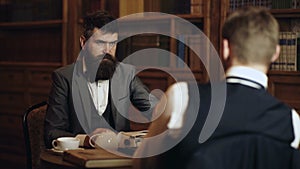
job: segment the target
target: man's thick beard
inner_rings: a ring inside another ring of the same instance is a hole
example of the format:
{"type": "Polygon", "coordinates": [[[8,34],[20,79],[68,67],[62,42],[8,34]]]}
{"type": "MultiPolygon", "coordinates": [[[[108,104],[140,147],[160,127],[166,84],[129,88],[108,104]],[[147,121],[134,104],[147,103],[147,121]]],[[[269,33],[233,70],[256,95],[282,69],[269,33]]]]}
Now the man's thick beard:
{"type": "Polygon", "coordinates": [[[107,54],[106,53],[99,65],[96,75],[96,81],[101,80],[108,80],[112,78],[115,71],[118,63],[116,59],[111,56],[113,55],[107,54]]]}

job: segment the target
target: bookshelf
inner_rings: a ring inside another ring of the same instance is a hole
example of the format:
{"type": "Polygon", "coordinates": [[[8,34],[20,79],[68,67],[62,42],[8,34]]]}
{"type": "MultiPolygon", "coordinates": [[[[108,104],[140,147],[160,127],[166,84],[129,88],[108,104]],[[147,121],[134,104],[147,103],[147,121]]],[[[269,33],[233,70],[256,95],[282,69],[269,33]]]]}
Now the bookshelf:
{"type": "Polygon", "coordinates": [[[49,93],[51,82],[51,74],[54,69],[67,64],[67,38],[68,8],[69,0],[42,0],[38,1],[34,0],[0,0],[0,36],[1,44],[0,48],[1,52],[0,63],[0,78],[2,79],[0,83],[0,118],[1,122],[0,129],[1,138],[0,143],[0,161],[3,162],[4,168],[22,168],[26,165],[23,133],[22,128],[22,119],[23,113],[29,106],[41,101],[47,99],[49,93]]]}
{"type": "MultiPolygon", "coordinates": [[[[152,17],[141,19],[141,21],[135,21],[140,22],[146,21],[148,23],[153,23],[154,26],[160,23],[166,25],[169,29],[170,34],[174,35],[176,37],[172,37],[156,34],[146,34],[136,35],[132,37],[126,39],[125,42],[121,42],[120,52],[123,57],[120,59],[123,59],[135,52],[143,49],[152,48],[156,48],[165,50],[170,52],[178,56],[192,71],[196,77],[200,77],[199,81],[203,82],[207,80],[207,76],[202,64],[200,60],[191,49],[179,41],[179,39],[183,40],[188,41],[193,38],[193,34],[185,34],[184,36],[175,31],[182,26],[177,24],[181,24],[177,22],[176,17],[182,18],[183,19],[194,25],[204,32],[209,38],[210,34],[210,21],[209,8],[211,1],[195,0],[172,1],[170,0],[155,0],[150,2],[148,1],[144,1],[144,8],[145,12],[160,12],[174,15],[175,17],[166,16],[165,18],[163,17],[158,18],[152,17]]],[[[152,56],[155,61],[156,59],[156,65],[163,65],[171,73],[179,74],[179,72],[184,72],[182,66],[176,58],[167,58],[157,55],[156,56],[152,56]]],[[[166,85],[159,88],[164,90],[175,81],[170,80],[166,85]]],[[[142,79],[146,79],[149,78],[144,76],[143,72],[141,74],[142,79]]],[[[150,84],[150,89],[157,85],[155,84],[150,84]]],[[[155,65],[154,61],[150,63],[155,65]]],[[[179,79],[184,78],[184,75],[179,79]]]]}
{"type": "Polygon", "coordinates": [[[7,12],[6,17],[0,20],[1,40],[4,42],[0,49],[3,53],[3,57],[0,58],[0,64],[6,64],[6,62],[27,62],[28,64],[33,63],[37,64],[41,62],[49,62],[64,65],[66,64],[66,49],[64,48],[66,41],[66,31],[64,24],[67,20],[67,14],[64,10],[67,4],[67,0],[57,0],[49,1],[51,0],[37,1],[14,1],[7,0],[3,1],[0,1],[0,8],[7,12]],[[45,39],[44,43],[40,43],[40,39],[45,39]],[[59,48],[55,46],[59,44],[59,48]]]}
{"type": "MultiPolygon", "coordinates": [[[[175,16],[186,20],[195,25],[205,33],[209,39],[211,33],[210,24],[211,24],[210,17],[210,9],[211,3],[219,4],[210,0],[185,0],[181,1],[165,0],[154,0],[150,1],[144,0],[137,0],[127,1],[125,0],[113,5],[120,10],[117,12],[120,17],[136,13],[145,12],[160,12],[174,15],[175,16]],[[139,5],[132,5],[134,4],[141,4],[139,5]]],[[[144,34],[135,35],[131,37],[128,37],[119,42],[118,47],[117,57],[122,61],[135,52],[145,49],[154,48],[166,50],[176,55],[183,53],[182,59],[192,70],[196,78],[201,82],[207,81],[207,75],[200,60],[191,49],[188,49],[187,46],[183,45],[183,52],[178,49],[180,45],[178,39],[159,34],[152,34],[142,33],[144,34]]],[[[158,72],[162,72],[160,71],[146,70],[139,73],[139,75],[143,81],[147,81],[148,87],[153,90],[157,86],[161,87],[158,89],[164,90],[175,81],[165,76],[160,76],[158,72]],[[157,79],[159,79],[163,82],[167,79],[169,79],[167,83],[161,83],[165,85],[158,85],[159,81],[155,80],[151,83],[148,81],[154,77],[148,77],[149,73],[146,72],[149,71],[156,75],[157,79]]],[[[176,34],[175,30],[177,26],[175,20],[177,19],[170,17],[164,17],[160,18],[151,17],[147,18],[132,20],[121,20],[121,24],[120,28],[124,28],[132,22],[145,22],[147,26],[150,23],[156,24],[161,23],[168,25],[171,34],[176,34]]],[[[149,63],[151,65],[163,65],[169,72],[182,75],[182,79],[186,78],[184,74],[178,72],[183,72],[176,60],[162,57],[158,54],[153,54],[152,59],[149,63]]],[[[103,9],[110,11],[109,4],[112,2],[105,0],[89,0],[89,1],[82,3],[82,13],[88,12],[98,9],[103,9]],[[100,5],[98,4],[105,4],[104,7],[100,5]]],[[[140,70],[147,66],[142,64],[138,69],[140,70]]]]}
{"type": "MultiPolygon", "coordinates": [[[[297,110],[299,114],[300,108],[300,88],[299,55],[299,38],[300,26],[299,22],[300,10],[299,1],[291,0],[284,1],[274,0],[249,0],[251,1],[244,0],[240,1],[234,0],[226,0],[225,5],[221,9],[222,13],[227,15],[235,9],[234,6],[238,7],[247,6],[264,6],[270,9],[270,11],[278,21],[280,28],[280,39],[279,43],[281,47],[281,53],[278,60],[270,67],[268,74],[269,80],[269,84],[268,91],[273,95],[286,103],[297,110]],[[258,1],[262,4],[257,4],[258,1]],[[291,63],[293,66],[289,67],[291,63]],[[243,1],[244,5],[241,5],[243,1]]],[[[227,16],[223,16],[223,20],[225,20],[227,16]]]]}

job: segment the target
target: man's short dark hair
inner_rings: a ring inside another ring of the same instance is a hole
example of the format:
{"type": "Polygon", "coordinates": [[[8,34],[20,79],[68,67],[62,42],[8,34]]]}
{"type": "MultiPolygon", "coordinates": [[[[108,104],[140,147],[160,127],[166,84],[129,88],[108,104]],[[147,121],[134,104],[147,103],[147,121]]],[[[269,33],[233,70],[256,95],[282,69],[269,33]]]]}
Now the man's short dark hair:
{"type": "Polygon", "coordinates": [[[83,20],[83,27],[84,31],[83,32],[83,36],[87,39],[89,39],[93,34],[94,27],[95,28],[101,29],[101,31],[111,33],[118,33],[118,27],[114,17],[107,12],[105,11],[95,11],[97,12],[90,13],[85,16],[83,20]],[[113,21],[115,22],[112,22],[113,21]]]}

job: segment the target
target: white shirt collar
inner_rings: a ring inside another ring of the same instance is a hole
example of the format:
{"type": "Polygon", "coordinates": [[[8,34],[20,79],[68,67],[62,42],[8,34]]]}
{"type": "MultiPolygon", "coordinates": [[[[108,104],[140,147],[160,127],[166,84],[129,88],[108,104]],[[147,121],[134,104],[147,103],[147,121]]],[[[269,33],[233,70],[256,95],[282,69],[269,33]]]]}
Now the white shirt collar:
{"type": "Polygon", "coordinates": [[[227,80],[230,84],[230,82],[235,83],[242,83],[242,84],[257,88],[259,88],[259,85],[255,85],[255,83],[262,85],[265,89],[267,88],[268,84],[268,77],[262,72],[252,68],[244,66],[232,66],[226,73],[226,77],[238,77],[242,79],[247,79],[256,83],[247,82],[237,81],[227,80]]]}

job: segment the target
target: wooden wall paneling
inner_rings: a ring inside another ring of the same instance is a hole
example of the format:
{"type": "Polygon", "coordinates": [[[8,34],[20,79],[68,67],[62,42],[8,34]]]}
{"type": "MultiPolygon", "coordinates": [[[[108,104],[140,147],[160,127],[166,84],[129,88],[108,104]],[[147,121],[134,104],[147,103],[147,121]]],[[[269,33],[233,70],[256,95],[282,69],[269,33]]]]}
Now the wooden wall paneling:
{"type": "Polygon", "coordinates": [[[0,88],[22,87],[23,85],[23,88],[26,84],[26,77],[24,73],[24,70],[18,69],[14,70],[10,68],[4,68],[2,65],[0,68],[0,77],[1,81],[0,84],[0,88]]]}
{"type": "Polygon", "coordinates": [[[3,122],[0,129],[1,138],[2,146],[6,144],[7,146],[12,148],[15,153],[16,151],[18,155],[19,154],[24,155],[25,154],[23,150],[18,148],[22,147],[20,148],[24,147],[19,145],[23,145],[24,140],[23,139],[22,117],[22,115],[2,115],[1,113],[0,117],[0,120],[3,122]]]}
{"type": "Polygon", "coordinates": [[[45,89],[31,89],[29,92],[29,103],[30,105],[34,105],[41,102],[42,101],[47,101],[48,99],[49,94],[49,90],[45,89]]]}
{"type": "Polygon", "coordinates": [[[47,66],[41,67],[37,66],[34,66],[27,68],[28,70],[29,88],[38,88],[49,89],[51,85],[52,81],[52,74],[54,70],[60,67],[61,66],[47,66]]]}
{"type": "Polygon", "coordinates": [[[42,67],[44,68],[37,67],[33,67],[29,69],[29,82],[28,95],[28,99],[29,105],[33,105],[42,101],[47,100],[49,95],[52,82],[52,72],[59,67],[51,66],[50,66],[48,67],[42,67]]]}
{"type": "Polygon", "coordinates": [[[25,99],[25,94],[24,89],[17,89],[3,90],[4,89],[0,90],[0,101],[1,99],[0,106],[0,114],[19,114],[27,106],[27,102],[25,99]]]}

